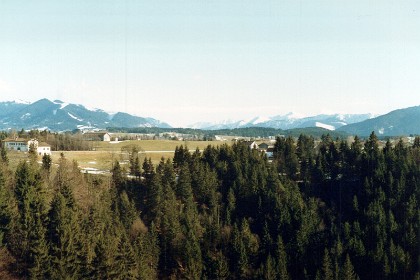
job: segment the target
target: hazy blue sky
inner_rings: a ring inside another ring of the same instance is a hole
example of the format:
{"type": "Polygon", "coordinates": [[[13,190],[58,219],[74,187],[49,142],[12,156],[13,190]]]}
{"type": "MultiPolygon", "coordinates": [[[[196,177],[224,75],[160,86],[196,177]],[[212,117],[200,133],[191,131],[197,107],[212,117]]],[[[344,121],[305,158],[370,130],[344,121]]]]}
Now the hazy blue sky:
{"type": "Polygon", "coordinates": [[[154,117],[174,125],[185,125],[200,121],[250,118],[257,115],[272,116],[293,111],[302,115],[337,112],[342,113],[384,113],[397,108],[420,105],[420,1],[316,1],[312,0],[268,1],[162,1],[106,0],[38,1],[0,0],[0,101],[19,98],[33,102],[44,97],[101,108],[110,111],[124,111],[138,115],[154,117]]]}

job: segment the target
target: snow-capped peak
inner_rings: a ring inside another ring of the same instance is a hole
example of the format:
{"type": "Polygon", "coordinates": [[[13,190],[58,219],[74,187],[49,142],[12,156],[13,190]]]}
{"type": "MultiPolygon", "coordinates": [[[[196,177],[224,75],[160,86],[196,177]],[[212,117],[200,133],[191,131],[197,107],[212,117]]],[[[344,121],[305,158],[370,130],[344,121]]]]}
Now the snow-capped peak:
{"type": "Polygon", "coordinates": [[[255,125],[266,122],[271,120],[271,118],[262,116],[257,116],[259,117],[256,117],[249,122],[253,124],[255,125]]]}

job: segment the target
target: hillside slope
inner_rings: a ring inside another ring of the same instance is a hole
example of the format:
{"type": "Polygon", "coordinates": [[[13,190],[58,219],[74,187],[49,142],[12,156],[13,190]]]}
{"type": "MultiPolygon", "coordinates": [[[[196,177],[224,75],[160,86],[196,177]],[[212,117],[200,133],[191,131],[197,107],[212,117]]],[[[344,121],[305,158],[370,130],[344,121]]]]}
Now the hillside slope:
{"type": "Polygon", "coordinates": [[[420,106],[416,106],[407,108],[395,110],[383,115],[357,123],[352,124],[344,126],[338,129],[338,131],[343,131],[351,134],[363,136],[367,136],[373,131],[380,136],[400,136],[414,134],[420,134],[420,106]]]}

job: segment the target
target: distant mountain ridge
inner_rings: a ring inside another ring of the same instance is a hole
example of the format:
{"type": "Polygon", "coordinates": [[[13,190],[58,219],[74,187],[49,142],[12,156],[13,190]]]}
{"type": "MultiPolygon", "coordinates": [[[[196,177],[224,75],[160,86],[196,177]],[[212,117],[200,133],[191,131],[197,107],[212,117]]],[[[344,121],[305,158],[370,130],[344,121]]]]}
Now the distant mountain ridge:
{"type": "Polygon", "coordinates": [[[146,118],[134,116],[126,113],[119,112],[115,114],[110,114],[100,109],[88,109],[82,105],[68,103],[58,100],[51,101],[47,99],[42,99],[32,103],[18,102],[14,101],[0,102],[0,129],[45,129],[56,131],[65,131],[77,129],[83,130],[90,129],[104,129],[108,127],[154,127],[169,128],[172,127],[168,124],[152,118],[146,118]]]}
{"type": "MultiPolygon", "coordinates": [[[[111,114],[99,109],[91,109],[81,105],[68,103],[58,100],[51,101],[47,99],[41,99],[35,102],[31,103],[20,100],[0,102],[0,130],[15,129],[33,129],[59,131],[69,131],[77,129],[84,130],[99,130],[109,128],[149,128],[153,127],[169,129],[173,128],[168,124],[152,118],[139,117],[122,112],[111,114]]],[[[300,117],[290,113],[267,118],[263,117],[255,117],[251,119],[234,121],[230,120],[216,123],[197,123],[187,126],[187,128],[206,130],[218,130],[246,128],[269,128],[285,130],[315,127],[326,129],[331,131],[335,130],[340,133],[347,133],[352,135],[367,136],[373,131],[379,136],[400,136],[413,134],[420,135],[420,106],[395,110],[383,115],[375,117],[371,114],[324,114],[308,117],[300,117]]]]}
{"type": "Polygon", "coordinates": [[[188,126],[192,128],[211,130],[230,129],[254,127],[259,127],[281,129],[286,130],[313,127],[323,128],[332,131],[343,132],[352,135],[367,136],[373,131],[379,136],[397,136],[420,135],[420,105],[406,108],[394,110],[386,114],[374,117],[372,114],[332,114],[330,115],[324,114],[308,117],[297,117],[292,113],[266,118],[256,117],[249,120],[231,121],[225,121],[217,123],[198,123],[188,126]]]}
{"type": "Polygon", "coordinates": [[[352,134],[356,134],[362,136],[368,136],[373,131],[379,136],[400,136],[413,134],[416,135],[420,135],[420,106],[415,106],[402,109],[398,109],[377,117],[360,122],[340,127],[337,131],[343,131],[352,134]]]}
{"type": "Polygon", "coordinates": [[[267,118],[260,117],[256,117],[249,120],[229,121],[231,120],[224,121],[217,123],[198,123],[187,126],[191,128],[211,130],[226,129],[253,127],[261,127],[281,129],[289,129],[311,127],[321,127],[330,130],[334,130],[346,125],[366,120],[367,119],[372,118],[372,114],[334,114],[330,115],[324,114],[308,117],[299,118],[293,115],[293,113],[290,113],[267,118]]]}

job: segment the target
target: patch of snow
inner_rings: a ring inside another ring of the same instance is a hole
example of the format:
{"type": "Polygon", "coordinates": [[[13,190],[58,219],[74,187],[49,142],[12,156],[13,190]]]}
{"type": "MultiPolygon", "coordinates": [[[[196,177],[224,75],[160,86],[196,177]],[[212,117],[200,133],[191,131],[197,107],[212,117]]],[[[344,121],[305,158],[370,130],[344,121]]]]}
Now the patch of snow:
{"type": "Polygon", "coordinates": [[[238,122],[238,126],[242,126],[248,124],[249,122],[245,120],[242,120],[238,122]]]}
{"type": "Polygon", "coordinates": [[[92,161],[87,163],[91,164],[97,164],[97,162],[95,161],[92,161]]]}
{"type": "Polygon", "coordinates": [[[58,110],[53,110],[53,115],[56,115],[57,111],[58,110]]]}
{"type": "Polygon", "coordinates": [[[89,171],[96,171],[99,169],[90,167],[84,167],[86,168],[82,168],[82,170],[89,171]]]}
{"type": "Polygon", "coordinates": [[[59,100],[54,100],[53,103],[61,106],[60,107],[59,109],[62,109],[69,105],[69,103],[63,102],[59,100]]]}
{"type": "Polygon", "coordinates": [[[95,168],[85,167],[87,168],[81,168],[81,172],[85,173],[94,174],[109,174],[109,171],[100,170],[95,168]]]}
{"type": "Polygon", "coordinates": [[[22,115],[20,119],[23,120],[24,120],[30,117],[31,114],[29,113],[25,113],[27,114],[22,115]]]}
{"type": "Polygon", "coordinates": [[[331,125],[323,124],[325,123],[315,122],[315,126],[317,127],[324,128],[328,130],[335,130],[335,127],[331,125]]]}
{"type": "Polygon", "coordinates": [[[60,107],[60,109],[62,109],[69,105],[69,103],[62,103],[60,107]]]}
{"type": "Polygon", "coordinates": [[[72,118],[81,122],[82,121],[84,120],[79,118],[78,118],[70,113],[68,111],[68,115],[72,118]]]}
{"type": "Polygon", "coordinates": [[[78,127],[76,128],[82,131],[95,131],[96,128],[91,126],[85,125],[79,125],[75,126],[78,127]]]}
{"type": "Polygon", "coordinates": [[[383,135],[385,131],[385,129],[384,128],[380,128],[378,131],[379,134],[383,135]]]}

